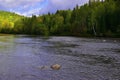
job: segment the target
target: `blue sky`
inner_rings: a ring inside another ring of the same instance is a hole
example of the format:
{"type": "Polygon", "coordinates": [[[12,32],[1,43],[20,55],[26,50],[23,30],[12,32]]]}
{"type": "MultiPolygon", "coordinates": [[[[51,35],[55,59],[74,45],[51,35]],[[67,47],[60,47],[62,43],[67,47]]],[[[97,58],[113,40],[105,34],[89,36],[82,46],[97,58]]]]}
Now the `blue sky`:
{"type": "Polygon", "coordinates": [[[2,10],[14,12],[18,14],[24,15],[27,16],[31,16],[33,14],[37,15],[40,14],[45,14],[49,12],[53,13],[57,11],[55,10],[59,10],[72,9],[74,8],[76,4],[80,5],[84,5],[83,4],[88,2],[88,0],[0,0],[0,10],[2,10]]]}

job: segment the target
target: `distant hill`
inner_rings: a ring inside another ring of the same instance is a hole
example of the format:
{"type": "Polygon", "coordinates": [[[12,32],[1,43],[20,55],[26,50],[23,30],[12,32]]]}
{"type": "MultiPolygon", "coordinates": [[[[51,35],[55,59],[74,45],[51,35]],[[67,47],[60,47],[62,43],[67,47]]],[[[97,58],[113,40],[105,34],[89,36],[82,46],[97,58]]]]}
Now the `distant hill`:
{"type": "Polygon", "coordinates": [[[14,22],[18,19],[22,17],[22,16],[19,15],[11,12],[4,11],[0,11],[0,20],[8,20],[12,22],[14,22]]]}
{"type": "Polygon", "coordinates": [[[24,16],[21,16],[17,14],[10,12],[4,11],[0,11],[0,32],[4,32],[4,29],[10,29],[14,27],[14,23],[18,20],[22,18],[24,16]]]}

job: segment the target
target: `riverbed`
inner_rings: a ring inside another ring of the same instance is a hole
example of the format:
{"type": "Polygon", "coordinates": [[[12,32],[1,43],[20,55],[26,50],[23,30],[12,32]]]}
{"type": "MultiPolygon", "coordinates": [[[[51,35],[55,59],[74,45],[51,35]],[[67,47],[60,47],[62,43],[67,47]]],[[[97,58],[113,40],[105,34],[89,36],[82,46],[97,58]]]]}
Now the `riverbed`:
{"type": "Polygon", "coordinates": [[[38,36],[18,35],[1,35],[0,38],[0,80],[120,80],[120,39],[118,38],[86,38],[61,36],[57,37],[56,36],[44,37],[38,36]],[[49,67],[54,64],[58,64],[62,66],[59,70],[54,70],[49,67]]]}

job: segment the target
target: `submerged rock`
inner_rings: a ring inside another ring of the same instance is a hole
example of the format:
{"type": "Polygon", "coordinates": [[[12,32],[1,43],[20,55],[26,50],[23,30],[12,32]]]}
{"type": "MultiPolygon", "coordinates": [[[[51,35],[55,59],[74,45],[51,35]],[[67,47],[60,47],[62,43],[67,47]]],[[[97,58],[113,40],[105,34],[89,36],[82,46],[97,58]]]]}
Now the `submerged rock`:
{"type": "Polygon", "coordinates": [[[109,64],[116,62],[117,62],[115,58],[111,57],[103,56],[99,56],[101,57],[94,58],[96,59],[100,62],[102,63],[109,64]]]}
{"type": "Polygon", "coordinates": [[[48,66],[38,66],[37,68],[41,70],[45,70],[48,69],[48,66]]]}
{"type": "Polygon", "coordinates": [[[106,40],[103,40],[103,42],[106,42],[106,40]]]}
{"type": "Polygon", "coordinates": [[[61,67],[61,65],[57,64],[55,64],[50,67],[54,70],[59,70],[61,67]]]}

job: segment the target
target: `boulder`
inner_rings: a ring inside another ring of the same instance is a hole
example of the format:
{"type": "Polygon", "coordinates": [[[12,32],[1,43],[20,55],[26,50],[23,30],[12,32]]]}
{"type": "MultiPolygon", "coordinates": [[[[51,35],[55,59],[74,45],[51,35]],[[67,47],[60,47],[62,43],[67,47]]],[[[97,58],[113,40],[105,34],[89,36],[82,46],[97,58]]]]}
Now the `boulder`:
{"type": "Polygon", "coordinates": [[[55,65],[51,65],[51,68],[54,70],[59,70],[61,67],[61,65],[57,64],[53,64],[55,65]]]}

